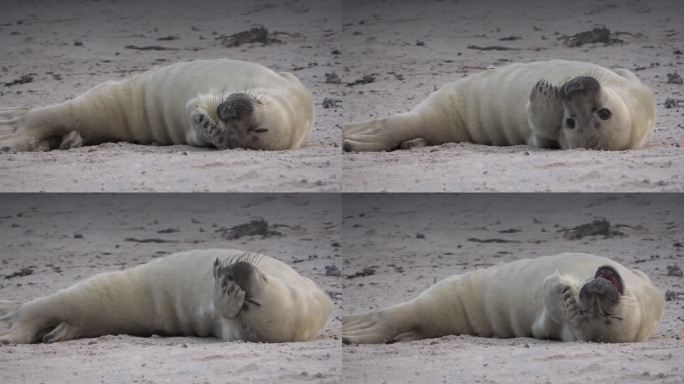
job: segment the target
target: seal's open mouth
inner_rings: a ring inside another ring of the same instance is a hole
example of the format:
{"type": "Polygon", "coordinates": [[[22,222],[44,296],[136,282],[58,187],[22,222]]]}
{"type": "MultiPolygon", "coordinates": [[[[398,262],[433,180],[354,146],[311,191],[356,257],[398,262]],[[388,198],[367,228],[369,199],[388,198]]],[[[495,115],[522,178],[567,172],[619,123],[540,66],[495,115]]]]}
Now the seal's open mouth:
{"type": "Polygon", "coordinates": [[[624,295],[624,284],[622,279],[615,269],[610,266],[600,266],[597,271],[594,278],[601,278],[607,280],[610,284],[616,288],[620,295],[624,295]]]}

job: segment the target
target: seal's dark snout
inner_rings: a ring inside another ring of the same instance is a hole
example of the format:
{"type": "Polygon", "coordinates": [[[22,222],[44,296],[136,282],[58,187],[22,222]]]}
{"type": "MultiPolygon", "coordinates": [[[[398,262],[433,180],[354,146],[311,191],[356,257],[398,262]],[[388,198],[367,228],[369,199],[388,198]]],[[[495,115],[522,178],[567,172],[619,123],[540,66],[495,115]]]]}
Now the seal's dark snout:
{"type": "Polygon", "coordinates": [[[579,296],[580,300],[585,303],[590,304],[595,300],[601,303],[612,305],[618,304],[620,296],[620,294],[613,284],[609,281],[603,278],[595,278],[587,283],[581,288],[579,296]]]}
{"type": "Polygon", "coordinates": [[[595,78],[587,76],[579,76],[581,77],[576,77],[566,82],[561,88],[560,92],[560,96],[564,99],[568,99],[572,98],[577,95],[584,95],[596,93],[600,88],[600,84],[595,78]]]}
{"type": "Polygon", "coordinates": [[[254,109],[252,102],[249,96],[243,93],[235,93],[230,95],[227,99],[218,105],[217,110],[217,115],[220,120],[225,122],[233,120],[240,120],[252,114],[254,109]]]}
{"type": "Polygon", "coordinates": [[[247,291],[247,287],[249,279],[251,275],[255,268],[252,264],[244,261],[240,261],[226,267],[224,274],[224,277],[229,280],[233,281],[239,285],[242,290],[247,291]]]}

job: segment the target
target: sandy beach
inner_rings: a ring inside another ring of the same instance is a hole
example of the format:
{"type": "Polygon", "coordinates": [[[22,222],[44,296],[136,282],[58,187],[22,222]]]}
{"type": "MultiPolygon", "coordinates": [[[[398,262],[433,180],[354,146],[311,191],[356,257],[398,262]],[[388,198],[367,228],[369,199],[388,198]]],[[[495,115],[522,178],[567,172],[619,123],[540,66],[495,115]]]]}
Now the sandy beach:
{"type": "Polygon", "coordinates": [[[248,250],[267,254],[287,263],[300,273],[312,279],[334,298],[335,307],[330,320],[319,338],[311,342],[272,344],[221,341],[213,338],[108,336],[49,344],[0,346],[0,367],[3,383],[134,383],[189,383],[300,382],[339,383],[341,379],[339,300],[341,288],[337,277],[326,275],[326,266],[341,266],[339,246],[340,236],[340,199],[333,195],[160,195],[24,195],[2,196],[0,221],[0,297],[4,300],[25,300],[52,293],[100,272],[125,269],[177,251],[205,248],[228,248],[248,250]],[[246,236],[229,241],[230,228],[260,219],[269,223],[268,232],[276,231],[280,234],[246,236]]]}
{"type": "Polygon", "coordinates": [[[656,286],[675,298],[666,302],[664,318],[652,338],[645,342],[621,344],[546,341],[528,338],[496,339],[467,336],[454,336],[385,345],[352,345],[343,347],[344,382],[351,383],[447,383],[453,382],[486,383],[582,383],[586,382],[655,383],[680,383],[684,378],[681,363],[683,359],[684,279],[670,268],[683,266],[682,230],[684,213],[677,195],[632,195],[619,197],[608,195],[407,195],[356,195],[345,198],[343,226],[343,313],[359,313],[409,300],[444,277],[523,258],[550,255],[566,251],[586,252],[610,257],[628,267],[639,269],[647,274],[656,286]],[[571,240],[566,235],[571,228],[596,221],[608,221],[604,234],[571,240]]]}
{"type": "Polygon", "coordinates": [[[325,82],[325,73],[339,71],[340,55],[332,53],[340,48],[341,4],[335,1],[293,1],[282,3],[270,1],[227,3],[215,0],[170,3],[164,0],[144,1],[4,1],[0,7],[0,106],[41,106],[65,101],[104,81],[117,80],[146,70],[180,61],[224,57],[257,62],[277,71],[293,72],[313,93],[315,102],[315,125],[310,138],[301,149],[273,152],[242,150],[221,151],[185,146],[159,147],[109,143],[64,151],[0,154],[0,192],[150,192],[156,191],[193,192],[333,192],[339,190],[340,160],[338,116],[340,104],[323,107],[324,98],[338,99],[338,85],[325,82]],[[231,47],[225,45],[226,37],[256,27],[265,27],[280,43],[249,43],[231,47]]]}
{"type": "Polygon", "coordinates": [[[29,300],[68,287],[96,273],[126,269],[182,250],[232,247],[275,257],[314,281],[333,298],[333,314],[319,337],[311,342],[273,344],[223,341],[214,338],[113,335],[48,344],[0,345],[0,383],[426,383],[684,383],[684,199],[684,27],[684,8],[679,0],[527,0],[504,2],[492,0],[284,0],[171,2],[166,0],[5,0],[0,6],[0,107],[32,107],[64,102],[107,80],[116,80],[179,61],[225,57],[260,63],[276,71],[294,73],[314,95],[315,121],[311,135],[301,148],[287,151],[219,150],[182,145],[162,146],[118,142],[50,152],[0,152],[0,300],[29,300]],[[654,335],[644,342],[620,344],[551,341],[528,338],[499,339],[460,335],[393,344],[341,346],[341,317],[406,301],[445,277],[520,259],[573,251],[599,254],[646,273],[667,298],[663,319],[654,335]],[[554,59],[579,60],[632,71],[654,91],[657,126],[643,148],[621,151],[539,149],[522,145],[502,147],[457,143],[388,152],[342,153],[342,126],[407,111],[449,81],[512,63],[554,59]],[[579,45],[573,35],[591,31],[606,32],[603,40],[579,45]],[[580,225],[596,230],[580,239],[570,235],[580,225]],[[256,30],[268,33],[249,43],[242,33],[256,30]]]}
{"type": "Polygon", "coordinates": [[[409,110],[444,84],[474,73],[516,62],[556,59],[587,61],[611,68],[628,68],[654,91],[656,102],[656,129],[643,149],[616,152],[585,150],[542,150],[526,146],[494,147],[464,143],[451,143],[430,147],[384,153],[351,153],[343,155],[342,190],[353,192],[483,192],[501,191],[522,192],[580,192],[683,191],[684,187],[681,171],[684,166],[684,124],[684,85],[669,81],[668,74],[684,75],[681,19],[684,13],[680,3],[675,0],[613,2],[592,0],[566,1],[446,1],[420,2],[381,0],[377,1],[345,1],[342,37],[345,69],[341,76],[343,84],[350,84],[369,75],[373,80],[348,86],[344,98],[344,123],[365,121],[409,110]],[[605,26],[611,33],[608,44],[596,43],[573,47],[566,46],[564,37],[591,30],[605,26]]]}

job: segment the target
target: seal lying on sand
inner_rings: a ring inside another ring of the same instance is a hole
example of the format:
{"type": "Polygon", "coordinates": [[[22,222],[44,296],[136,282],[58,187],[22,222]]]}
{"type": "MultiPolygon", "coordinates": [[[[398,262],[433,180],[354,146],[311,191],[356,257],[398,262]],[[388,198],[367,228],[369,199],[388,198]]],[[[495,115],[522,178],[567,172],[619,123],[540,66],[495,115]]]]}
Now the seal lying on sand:
{"type": "Polygon", "coordinates": [[[204,147],[279,150],[299,148],[313,127],[313,99],[311,94],[293,74],[277,73],[259,64],[227,59],[182,62],[159,68],[119,81],[106,82],[67,102],[46,107],[28,108],[0,108],[0,147],[6,151],[44,151],[56,148],[64,149],[113,141],[120,141],[158,145],[187,144],[204,147]]]}
{"type": "Polygon", "coordinates": [[[584,253],[563,253],[558,255],[526,259],[450,277],[432,286],[412,300],[384,309],[364,314],[344,316],[342,322],[343,343],[381,343],[439,337],[450,334],[467,334],[496,338],[529,337],[566,341],[629,342],[645,340],[654,332],[663,315],[664,296],[641,271],[628,269],[609,259],[584,253]]]}
{"type": "Polygon", "coordinates": [[[345,151],[383,151],[452,142],[470,142],[478,144],[506,146],[526,144],[537,147],[570,149],[577,148],[620,150],[641,147],[647,139],[655,124],[655,102],[653,94],[633,73],[625,69],[610,70],[595,64],[573,61],[554,60],[522,64],[517,63],[472,75],[446,85],[423,101],[411,111],[384,118],[346,126],[343,130],[345,151]]]}
{"type": "Polygon", "coordinates": [[[226,340],[240,340],[260,342],[282,342],[311,340],[317,337],[329,318],[332,308],[332,301],[313,281],[300,275],[286,264],[270,257],[233,250],[195,250],[173,254],[127,270],[102,273],[53,294],[24,303],[0,302],[0,343],[18,343],[53,342],[112,334],[125,334],[148,336],[153,334],[216,337],[226,340]]]}

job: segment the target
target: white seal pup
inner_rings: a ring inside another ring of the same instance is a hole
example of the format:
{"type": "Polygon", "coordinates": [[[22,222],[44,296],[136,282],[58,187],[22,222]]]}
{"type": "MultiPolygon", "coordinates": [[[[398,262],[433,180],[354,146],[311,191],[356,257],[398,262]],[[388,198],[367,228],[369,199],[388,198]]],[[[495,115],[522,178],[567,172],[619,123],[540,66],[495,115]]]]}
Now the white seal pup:
{"type": "Polygon", "coordinates": [[[410,111],[384,118],[346,126],[343,130],[345,151],[389,151],[399,148],[457,142],[504,146],[525,144],[536,147],[569,149],[580,148],[615,150],[638,148],[644,144],[655,124],[655,100],[652,92],[631,72],[625,69],[611,70],[594,64],[575,61],[554,60],[522,64],[518,63],[468,76],[442,87],[410,111]]]}
{"type": "Polygon", "coordinates": [[[645,340],[654,332],[663,315],[664,296],[641,271],[629,269],[607,258],[583,253],[563,253],[558,255],[526,259],[450,277],[435,284],[414,299],[388,308],[364,314],[343,316],[342,334],[344,343],[381,343],[439,337],[451,334],[468,334],[485,337],[509,338],[514,337],[530,337],[565,341],[632,342],[645,340]]]}
{"type": "Polygon", "coordinates": [[[181,62],[148,71],[120,81],[108,81],[67,102],[45,107],[0,109],[0,147],[7,151],[43,151],[56,148],[65,149],[114,141],[164,145],[185,144],[202,147],[280,150],[297,148],[302,144],[312,129],[314,112],[312,95],[293,74],[277,73],[259,64],[227,59],[181,62]]]}
{"type": "Polygon", "coordinates": [[[18,343],[53,342],[112,334],[124,334],[147,336],[154,334],[215,337],[227,340],[240,340],[260,342],[283,342],[312,340],[317,337],[329,318],[332,308],[332,300],[309,279],[300,275],[286,264],[270,257],[233,250],[214,250],[183,251],[124,271],[101,273],[56,293],[21,304],[8,302],[0,302],[0,343],[18,343]]]}

